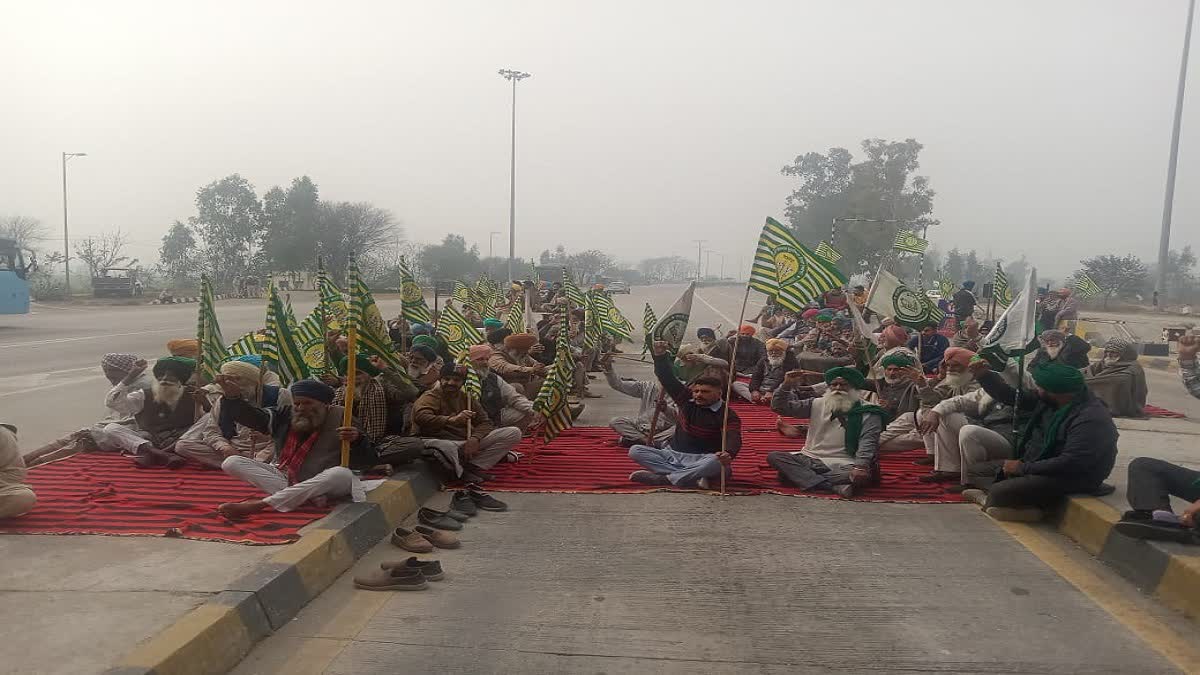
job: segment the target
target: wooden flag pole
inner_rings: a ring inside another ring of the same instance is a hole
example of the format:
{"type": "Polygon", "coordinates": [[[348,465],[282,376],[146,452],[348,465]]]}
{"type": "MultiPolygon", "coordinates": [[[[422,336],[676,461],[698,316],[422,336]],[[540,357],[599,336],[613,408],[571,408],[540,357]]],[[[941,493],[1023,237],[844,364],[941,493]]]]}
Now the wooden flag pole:
{"type": "MultiPolygon", "coordinates": [[[[731,349],[729,363],[729,374],[725,394],[725,405],[722,425],[721,446],[721,452],[726,452],[728,420],[731,406],[732,387],[737,374],[736,363],[737,348],[740,340],[741,328],[751,288],[747,285],[737,324],[734,341],[731,349]]],[[[726,493],[726,475],[725,466],[721,465],[720,493],[723,497],[726,493]]]]}
{"type": "MultiPolygon", "coordinates": [[[[347,333],[347,362],[343,422],[342,426],[349,427],[353,425],[353,411],[357,370],[356,365],[357,329],[356,322],[350,322],[347,333]]],[[[341,467],[348,467],[350,458],[350,442],[346,440],[341,440],[341,467]]]]}
{"type": "Polygon", "coordinates": [[[656,432],[656,426],[660,413],[664,406],[665,390],[660,387],[660,391],[657,400],[655,408],[652,415],[649,431],[646,437],[647,445],[654,446],[654,436],[656,432]]]}

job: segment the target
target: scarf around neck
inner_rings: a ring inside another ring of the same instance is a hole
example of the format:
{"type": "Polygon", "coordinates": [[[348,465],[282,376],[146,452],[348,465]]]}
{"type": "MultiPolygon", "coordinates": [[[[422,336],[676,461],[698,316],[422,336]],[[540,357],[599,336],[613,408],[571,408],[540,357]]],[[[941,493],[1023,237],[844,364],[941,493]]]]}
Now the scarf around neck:
{"type": "Polygon", "coordinates": [[[280,454],[280,459],[277,465],[280,470],[284,472],[288,479],[290,485],[294,485],[297,481],[298,471],[321,433],[317,430],[310,432],[306,438],[301,438],[300,433],[294,430],[290,430],[287,435],[285,443],[280,454]]]}
{"type": "Polygon", "coordinates": [[[845,450],[852,458],[856,457],[861,437],[863,425],[863,416],[867,414],[873,414],[881,416],[881,424],[886,426],[890,416],[886,410],[876,405],[865,404],[858,400],[849,411],[843,414],[836,415],[834,419],[840,419],[845,429],[845,450]]]}

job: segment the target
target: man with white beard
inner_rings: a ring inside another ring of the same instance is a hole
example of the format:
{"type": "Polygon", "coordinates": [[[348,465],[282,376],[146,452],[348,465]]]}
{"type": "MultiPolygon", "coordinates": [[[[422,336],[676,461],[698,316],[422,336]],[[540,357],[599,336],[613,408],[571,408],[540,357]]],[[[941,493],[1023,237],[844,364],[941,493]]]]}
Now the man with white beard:
{"type": "Polygon", "coordinates": [[[335,389],[317,380],[299,380],[290,386],[292,405],[280,408],[261,408],[245,398],[254,394],[244,390],[236,378],[222,374],[216,379],[223,392],[220,405],[221,423],[231,421],[272,437],[276,450],[277,461],[269,464],[238,455],[227,457],[221,465],[223,471],[268,493],[266,498],[219,504],[217,511],[226,518],[237,519],[270,508],[280,512],[292,511],[308,502],[324,505],[328,499],[349,496],[356,502],[365,501],[365,489],[349,468],[340,466],[341,441],[349,441],[352,458],[370,455],[370,443],[356,426],[341,427],[344,408],[332,404],[335,389]]]}
{"type": "Polygon", "coordinates": [[[918,465],[932,465],[934,461],[934,438],[932,434],[922,434],[918,427],[934,406],[947,399],[974,391],[979,386],[968,369],[969,361],[976,353],[965,349],[952,347],[946,350],[936,378],[931,380],[914,368],[905,373],[915,384],[919,407],[916,411],[897,415],[887,427],[881,436],[881,451],[885,453],[925,448],[927,456],[924,461],[917,460],[918,465]]]}
{"type": "Polygon", "coordinates": [[[1089,353],[1092,345],[1073,333],[1069,335],[1059,330],[1045,330],[1037,337],[1040,345],[1035,357],[1026,365],[1029,372],[1049,363],[1060,363],[1079,369],[1087,368],[1090,364],[1089,353]]]}
{"type": "MultiPolygon", "coordinates": [[[[214,384],[204,388],[213,406],[210,414],[203,417],[200,424],[177,442],[175,452],[180,456],[205,466],[219,469],[226,458],[236,455],[269,459],[275,450],[270,437],[229,420],[221,427],[220,388],[214,384]]],[[[265,383],[264,370],[260,367],[244,361],[231,360],[220,365],[220,373],[236,379],[242,390],[252,396],[258,395],[263,407],[283,408],[291,405],[291,397],[287,389],[265,383]]]]}
{"type": "Polygon", "coordinates": [[[112,423],[105,428],[106,443],[135,458],[135,465],[140,468],[163,466],[176,469],[187,462],[173,451],[177,442],[197,420],[195,403],[191,395],[195,392],[187,383],[195,370],[195,362],[192,358],[171,356],[158,359],[152,370],[153,380],[149,389],[134,389],[124,391],[120,407],[132,414],[136,422],[137,430],[112,423]]]}
{"type": "Polygon", "coordinates": [[[797,390],[803,374],[798,371],[789,372],[772,399],[770,408],[781,415],[810,419],[804,449],[796,452],[775,451],[767,454],[767,463],[778,472],[782,481],[808,491],[833,492],[844,498],[852,497],[857,489],[876,484],[880,481],[878,461],[880,435],[886,423],[887,413],[880,407],[863,403],[860,393],[866,384],[865,378],[858,370],[843,366],[828,370],[824,376],[828,388],[820,398],[800,399],[797,390]]]}

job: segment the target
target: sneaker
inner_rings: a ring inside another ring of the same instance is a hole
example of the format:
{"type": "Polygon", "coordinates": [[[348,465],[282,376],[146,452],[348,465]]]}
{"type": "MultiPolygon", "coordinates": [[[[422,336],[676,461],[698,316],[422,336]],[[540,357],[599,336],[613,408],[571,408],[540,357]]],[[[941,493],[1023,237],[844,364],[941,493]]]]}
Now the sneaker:
{"type": "Polygon", "coordinates": [[[397,527],[393,532],[391,536],[391,543],[396,546],[410,552],[419,553],[431,553],[434,549],[434,544],[420,533],[401,527],[397,527]]]}
{"type": "Polygon", "coordinates": [[[1124,520],[1114,525],[1114,530],[1133,539],[1168,541],[1186,544],[1195,544],[1200,543],[1200,538],[1195,530],[1184,526],[1160,521],[1146,520],[1137,521],[1131,520],[1124,520]]]}
{"type": "Polygon", "coordinates": [[[367,574],[354,577],[353,582],[356,587],[364,590],[387,591],[399,591],[424,590],[428,588],[427,580],[419,569],[395,568],[375,570],[367,574]]]}
{"type": "Polygon", "coordinates": [[[852,499],[856,490],[852,484],[834,485],[832,488],[833,493],[844,499],[852,499]]]}
{"type": "Polygon", "coordinates": [[[706,477],[701,477],[697,482],[697,487],[703,490],[712,490],[711,485],[709,479],[706,477]]]}
{"type": "Polygon", "coordinates": [[[478,511],[478,507],[466,492],[462,491],[457,491],[453,493],[450,504],[451,509],[471,517],[477,515],[478,511]]]}
{"type": "Polygon", "coordinates": [[[489,494],[476,490],[470,490],[468,493],[472,501],[482,510],[496,512],[502,512],[508,510],[507,504],[493,497],[489,494]]]}
{"type": "Polygon", "coordinates": [[[439,561],[433,560],[419,560],[415,555],[402,561],[394,561],[381,563],[380,568],[384,570],[402,569],[419,570],[427,581],[440,581],[444,579],[444,572],[439,561]]]}
{"type": "Polygon", "coordinates": [[[454,531],[461,530],[463,526],[458,520],[450,517],[444,512],[437,511],[429,508],[422,508],[418,510],[418,518],[419,522],[425,525],[444,530],[450,530],[454,531]]]}
{"type": "Polygon", "coordinates": [[[465,522],[471,517],[467,514],[457,510],[452,507],[445,512],[446,516],[460,522],[465,522]]]}
{"type": "Polygon", "coordinates": [[[1028,523],[1041,521],[1045,515],[1042,509],[1033,507],[993,507],[986,508],[984,512],[995,520],[1009,522],[1024,522],[1028,523]]]}
{"type": "Polygon", "coordinates": [[[975,488],[969,488],[962,491],[962,495],[965,500],[981,507],[985,506],[987,498],[987,493],[981,489],[975,488]]]}
{"type": "Polygon", "coordinates": [[[669,485],[670,483],[666,476],[654,473],[647,470],[639,470],[630,474],[629,479],[630,481],[643,484],[656,486],[669,485]]]}
{"type": "Polygon", "coordinates": [[[461,547],[461,541],[454,535],[445,531],[421,525],[417,525],[414,529],[417,533],[429,541],[433,546],[443,549],[456,549],[461,547]]]}

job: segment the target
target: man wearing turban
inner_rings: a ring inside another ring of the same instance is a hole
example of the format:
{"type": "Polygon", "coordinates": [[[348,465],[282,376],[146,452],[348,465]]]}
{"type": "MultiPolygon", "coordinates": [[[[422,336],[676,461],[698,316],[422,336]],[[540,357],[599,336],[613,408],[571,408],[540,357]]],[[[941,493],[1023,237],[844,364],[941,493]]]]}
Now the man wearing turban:
{"type": "Polygon", "coordinates": [[[882,452],[904,451],[924,448],[928,456],[915,462],[919,465],[934,465],[934,436],[921,431],[921,424],[931,413],[934,406],[949,398],[962,395],[978,389],[978,385],[968,369],[968,363],[975,353],[959,348],[949,348],[934,378],[927,378],[916,367],[915,361],[906,355],[896,354],[884,359],[885,379],[891,376],[889,364],[900,362],[907,363],[904,373],[914,386],[913,392],[918,402],[917,410],[897,414],[881,436],[882,452]]]}
{"type": "Polygon", "coordinates": [[[1088,388],[1106,404],[1114,417],[1125,417],[1144,418],[1148,389],[1146,375],[1138,360],[1138,349],[1132,341],[1122,338],[1112,338],[1105,344],[1103,358],[1089,366],[1085,371],[1088,388]]]}
{"type": "Polygon", "coordinates": [[[371,453],[370,443],[357,427],[341,425],[345,409],[333,404],[334,388],[317,380],[298,380],[290,385],[292,406],[270,409],[261,407],[253,400],[254,392],[245,390],[235,377],[221,373],[216,380],[222,391],[220,425],[229,420],[270,436],[274,444],[273,459],[265,462],[238,455],[227,457],[220,466],[225,473],[248,483],[269,495],[265,498],[220,504],[216,510],[229,519],[239,519],[269,508],[284,513],[310,502],[323,507],[329,500],[348,496],[355,502],[365,501],[365,489],[349,468],[340,465],[342,440],[350,443],[351,463],[371,453]]]}
{"type": "MultiPolygon", "coordinates": [[[[420,439],[410,436],[405,426],[404,409],[418,397],[417,386],[390,367],[377,356],[368,356],[360,352],[356,358],[356,369],[353,417],[356,425],[366,437],[374,454],[351,464],[353,469],[371,469],[378,465],[386,464],[394,467],[409,463],[420,456],[424,446],[420,439]]],[[[345,407],[346,386],[340,383],[336,389],[333,404],[345,407]]],[[[348,374],[348,358],[342,357],[338,364],[339,373],[348,374]]]]}
{"type": "Polygon", "coordinates": [[[104,437],[124,453],[135,457],[135,465],[142,469],[165,465],[170,468],[179,468],[186,461],[174,452],[176,442],[197,422],[196,405],[193,396],[197,391],[189,383],[197,364],[191,357],[167,356],[158,359],[152,369],[153,379],[149,389],[130,390],[127,386],[121,396],[121,406],[132,414],[137,424],[137,429],[114,424],[104,427],[104,437]]]}
{"type": "Polygon", "coordinates": [[[168,353],[172,356],[194,359],[199,359],[199,341],[194,338],[185,338],[181,339],[172,339],[167,342],[168,353]]]}
{"type": "Polygon", "coordinates": [[[878,380],[884,378],[884,367],[882,363],[883,359],[894,354],[900,353],[904,354],[916,360],[916,353],[905,345],[909,340],[908,333],[904,328],[893,323],[884,328],[880,333],[879,340],[880,351],[868,374],[871,379],[878,380]]]}
{"type": "Polygon", "coordinates": [[[856,369],[843,366],[830,369],[824,375],[826,386],[824,394],[817,398],[803,398],[798,390],[802,375],[797,371],[789,372],[771,402],[772,409],[781,415],[810,419],[804,449],[794,452],[774,451],[767,454],[767,463],[778,472],[781,481],[808,491],[833,492],[844,498],[852,497],[856,490],[878,483],[880,479],[878,464],[879,438],[888,420],[888,413],[880,407],[863,403],[860,392],[867,386],[866,378],[856,369]]]}
{"type": "Polygon", "coordinates": [[[100,363],[104,376],[111,386],[105,397],[105,407],[109,410],[103,419],[87,428],[79,429],[55,440],[25,455],[24,462],[30,467],[64,458],[80,452],[95,450],[119,452],[122,448],[107,432],[109,426],[113,425],[136,431],[135,413],[140,409],[142,393],[152,387],[153,379],[147,368],[146,361],[131,353],[110,353],[103,356],[100,363]],[[129,398],[129,393],[138,392],[136,400],[129,398]]]}
{"type": "Polygon", "coordinates": [[[1092,345],[1076,335],[1065,333],[1059,330],[1045,330],[1038,336],[1039,348],[1036,354],[1028,366],[1030,372],[1042,365],[1050,363],[1065,364],[1078,369],[1084,369],[1090,365],[1089,354],[1092,345]]]}
{"type": "Polygon", "coordinates": [[[772,337],[765,342],[766,353],[753,370],[749,384],[738,382],[734,382],[734,389],[740,396],[753,402],[769,404],[774,392],[782,382],[786,373],[800,368],[800,364],[786,341],[772,337]]]}
{"type": "MultiPolygon", "coordinates": [[[[618,435],[618,444],[627,448],[640,444],[647,444],[659,448],[665,447],[673,436],[677,413],[677,406],[671,398],[665,396],[659,382],[651,380],[624,380],[616,373],[611,358],[601,360],[607,382],[612,390],[640,400],[637,416],[619,416],[610,420],[609,425],[618,435]],[[653,435],[650,429],[653,423],[653,435]]],[[[705,367],[697,362],[696,366],[684,365],[676,368],[676,374],[685,381],[689,381],[701,375],[705,367]]],[[[694,345],[684,344],[677,351],[677,357],[682,365],[689,355],[695,355],[694,345]]]]}
{"type": "MultiPolygon", "coordinates": [[[[982,490],[965,490],[963,496],[980,504],[989,515],[999,520],[1034,521],[1042,518],[1046,509],[1071,493],[1096,493],[1115,464],[1118,432],[1104,403],[1090,393],[1080,370],[1062,363],[1049,363],[1032,370],[1036,390],[1020,398],[1019,407],[1029,417],[1012,456],[1004,460],[995,482],[985,494],[982,490]]],[[[972,365],[983,390],[995,399],[1009,405],[1017,404],[1017,392],[981,360],[972,365]]]]}
{"type": "Polygon", "coordinates": [[[491,368],[490,363],[495,351],[488,345],[480,344],[469,347],[468,356],[473,368],[480,378],[481,388],[480,404],[487,416],[496,427],[516,427],[524,433],[532,426],[537,426],[544,421],[538,413],[534,412],[532,401],[512,385],[498,376],[491,368]]]}
{"type": "MultiPolygon", "coordinates": [[[[220,387],[214,384],[204,387],[213,408],[195,426],[176,443],[175,452],[181,457],[218,470],[226,458],[232,456],[256,457],[265,462],[273,453],[273,443],[269,435],[257,432],[226,417],[224,428],[220,423],[220,387]]],[[[221,365],[219,372],[236,380],[241,388],[261,402],[261,406],[270,408],[291,406],[291,398],[288,391],[276,385],[267,384],[261,367],[248,361],[232,360],[221,365]]]]}
{"type": "MultiPolygon", "coordinates": [[[[749,324],[743,324],[737,332],[736,347],[736,352],[733,357],[733,365],[739,376],[750,376],[758,362],[767,355],[764,342],[756,337],[757,329],[749,324]]],[[[728,351],[732,351],[736,336],[731,335],[727,339],[729,346],[728,351]]],[[[708,354],[720,358],[725,358],[715,353],[717,349],[708,350],[708,354]]]]}
{"type": "Polygon", "coordinates": [[[526,397],[532,400],[536,398],[547,371],[546,365],[536,360],[530,353],[536,347],[540,347],[538,336],[531,333],[516,333],[504,338],[502,348],[494,353],[489,360],[489,366],[496,374],[510,384],[526,397]]]}

